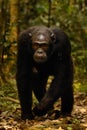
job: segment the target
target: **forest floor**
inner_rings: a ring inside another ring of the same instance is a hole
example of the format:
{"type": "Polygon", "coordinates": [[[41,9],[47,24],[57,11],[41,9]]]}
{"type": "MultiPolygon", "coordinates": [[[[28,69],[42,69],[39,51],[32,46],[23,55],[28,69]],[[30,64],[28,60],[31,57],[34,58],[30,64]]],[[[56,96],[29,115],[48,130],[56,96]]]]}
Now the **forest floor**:
{"type": "MultiPolygon", "coordinates": [[[[83,92],[78,92],[74,94],[75,101],[74,106],[73,113],[72,111],[72,116],[70,117],[64,117],[66,118],[60,117],[56,119],[52,119],[54,118],[54,115],[53,114],[49,116],[45,115],[47,116],[41,117],[36,117],[36,119],[34,120],[28,120],[24,121],[20,120],[20,108],[16,108],[16,110],[15,111],[11,110],[4,111],[0,110],[0,130],[87,130],[87,93],[83,92]]],[[[54,108],[56,109],[56,108],[60,106],[60,104],[56,104],[54,108]]],[[[15,106],[15,103],[14,104],[15,106]]]]}

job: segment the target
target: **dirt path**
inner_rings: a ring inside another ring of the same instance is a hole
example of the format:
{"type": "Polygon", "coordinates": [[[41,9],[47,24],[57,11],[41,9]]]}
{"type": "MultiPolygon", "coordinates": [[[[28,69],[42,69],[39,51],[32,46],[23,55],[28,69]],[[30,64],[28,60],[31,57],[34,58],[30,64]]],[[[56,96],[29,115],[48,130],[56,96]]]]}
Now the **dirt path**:
{"type": "MultiPolygon", "coordinates": [[[[75,101],[74,108],[72,115],[72,117],[68,117],[64,118],[60,117],[61,118],[55,119],[55,120],[48,117],[48,119],[45,115],[45,117],[37,118],[35,120],[29,121],[23,122],[25,121],[20,121],[19,118],[18,111],[14,112],[9,111],[11,112],[6,111],[1,113],[0,118],[0,130],[87,130],[87,93],[76,93],[74,97],[75,97],[75,101]]],[[[56,108],[58,105],[57,103],[57,105],[56,108]]]]}

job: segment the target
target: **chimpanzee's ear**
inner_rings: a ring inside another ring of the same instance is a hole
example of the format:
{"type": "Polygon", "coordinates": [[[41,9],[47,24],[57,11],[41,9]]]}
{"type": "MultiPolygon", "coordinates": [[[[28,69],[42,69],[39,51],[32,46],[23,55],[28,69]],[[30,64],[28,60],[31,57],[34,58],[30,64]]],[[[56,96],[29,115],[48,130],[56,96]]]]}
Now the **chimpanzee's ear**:
{"type": "Polygon", "coordinates": [[[32,33],[31,32],[28,33],[30,38],[31,36],[32,38],[32,33]]]}
{"type": "Polygon", "coordinates": [[[29,33],[28,34],[30,38],[32,37],[32,33],[34,29],[34,27],[30,27],[29,29],[29,33]]]}
{"type": "Polygon", "coordinates": [[[30,39],[32,36],[33,31],[36,29],[36,26],[31,27],[29,29],[29,34],[28,32],[30,39]]]}
{"type": "Polygon", "coordinates": [[[51,38],[54,43],[56,40],[55,34],[52,32],[51,34],[51,38]]]}

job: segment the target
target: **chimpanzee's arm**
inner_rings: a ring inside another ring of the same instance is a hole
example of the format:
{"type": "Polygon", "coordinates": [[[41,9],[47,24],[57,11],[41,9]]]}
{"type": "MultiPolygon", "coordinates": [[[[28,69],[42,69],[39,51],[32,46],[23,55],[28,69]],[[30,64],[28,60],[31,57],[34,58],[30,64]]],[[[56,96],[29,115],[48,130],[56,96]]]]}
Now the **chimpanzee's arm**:
{"type": "Polygon", "coordinates": [[[21,118],[24,119],[32,119],[33,117],[31,110],[32,100],[32,90],[30,84],[31,80],[30,76],[31,78],[31,59],[30,55],[28,51],[28,46],[27,46],[29,43],[29,37],[28,33],[24,32],[20,34],[18,41],[18,47],[17,62],[17,72],[16,77],[18,92],[20,102],[21,108],[21,118]]]}
{"type": "Polygon", "coordinates": [[[68,81],[69,79],[71,84],[72,82],[72,75],[70,78],[69,75],[70,69],[68,70],[67,68],[68,73],[66,73],[66,66],[62,64],[60,64],[59,71],[58,70],[57,74],[53,80],[50,87],[43,98],[40,102],[34,109],[35,110],[33,110],[36,115],[40,116],[46,114],[46,113],[53,105],[56,100],[60,97],[61,97],[65,90],[66,88],[67,90],[68,85],[68,81]]]}

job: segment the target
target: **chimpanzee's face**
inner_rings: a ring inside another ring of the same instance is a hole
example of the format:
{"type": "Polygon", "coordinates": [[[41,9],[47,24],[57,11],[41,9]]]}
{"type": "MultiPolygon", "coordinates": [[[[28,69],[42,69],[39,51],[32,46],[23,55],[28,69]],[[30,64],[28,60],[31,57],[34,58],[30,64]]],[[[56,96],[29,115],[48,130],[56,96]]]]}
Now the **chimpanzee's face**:
{"type": "Polygon", "coordinates": [[[48,28],[40,28],[40,29],[32,33],[32,49],[34,53],[33,56],[34,61],[38,63],[42,63],[47,61],[48,57],[48,53],[50,53],[50,46],[52,48],[53,41],[51,40],[55,40],[52,38],[54,38],[54,34],[53,33],[48,31],[48,28]]]}

